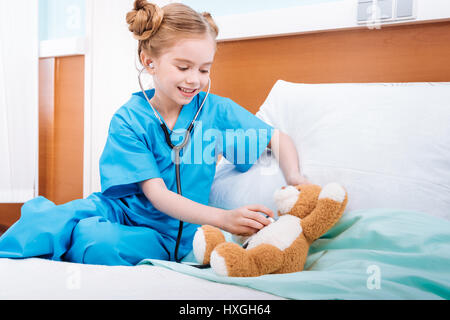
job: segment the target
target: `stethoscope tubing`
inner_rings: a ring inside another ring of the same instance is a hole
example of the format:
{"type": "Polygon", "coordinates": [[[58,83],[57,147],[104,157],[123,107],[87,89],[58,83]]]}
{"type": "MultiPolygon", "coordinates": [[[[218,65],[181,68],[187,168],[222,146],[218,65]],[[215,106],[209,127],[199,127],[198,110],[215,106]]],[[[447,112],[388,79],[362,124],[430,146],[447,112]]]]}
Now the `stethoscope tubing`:
{"type": "MultiPolygon", "coordinates": [[[[175,153],[175,169],[177,190],[177,194],[182,195],[181,183],[180,164],[180,153],[183,148],[188,144],[191,135],[193,131],[195,122],[201,111],[209,95],[211,86],[211,81],[212,80],[208,79],[208,89],[206,94],[196,114],[187,129],[183,141],[179,145],[175,145],[172,143],[169,131],[167,127],[160,117],[151,103],[143,87],[141,79],[141,75],[145,68],[144,66],[140,71],[138,75],[138,79],[139,85],[149,105],[153,111],[156,117],[159,121],[162,129],[164,133],[166,143],[175,153]]],[[[184,221],[180,220],[179,226],[174,253],[174,260],[179,263],[181,259],[178,258],[178,253],[179,247],[181,240],[183,228],[183,222],[184,221]]]]}

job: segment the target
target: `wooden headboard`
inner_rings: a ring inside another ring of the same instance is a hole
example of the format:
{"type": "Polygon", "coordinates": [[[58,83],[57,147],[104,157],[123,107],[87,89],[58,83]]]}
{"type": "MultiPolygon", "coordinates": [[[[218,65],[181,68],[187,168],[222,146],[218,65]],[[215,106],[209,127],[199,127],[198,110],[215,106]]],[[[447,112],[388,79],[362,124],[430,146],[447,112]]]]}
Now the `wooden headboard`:
{"type": "Polygon", "coordinates": [[[450,81],[450,21],[383,27],[379,29],[370,29],[366,28],[347,30],[322,32],[288,36],[224,42],[220,42],[211,76],[213,93],[230,98],[253,113],[257,111],[278,79],[294,82],[306,83],[391,82],[431,82],[450,81]]]}

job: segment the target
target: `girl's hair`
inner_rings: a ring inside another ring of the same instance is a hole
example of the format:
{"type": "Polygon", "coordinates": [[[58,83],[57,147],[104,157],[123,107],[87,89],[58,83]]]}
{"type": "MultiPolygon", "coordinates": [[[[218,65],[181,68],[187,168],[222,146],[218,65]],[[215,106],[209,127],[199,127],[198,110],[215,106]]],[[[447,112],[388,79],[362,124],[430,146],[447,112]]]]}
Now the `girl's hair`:
{"type": "Polygon", "coordinates": [[[180,3],[175,3],[169,4],[161,8],[156,4],[147,2],[146,0],[135,0],[133,10],[126,14],[126,20],[129,26],[129,30],[133,33],[135,39],[139,40],[138,51],[139,58],[142,50],[155,57],[159,56],[163,50],[168,48],[175,44],[176,41],[184,37],[188,37],[205,35],[209,33],[215,41],[218,34],[218,28],[210,14],[206,12],[200,13],[185,5],[180,3]]]}

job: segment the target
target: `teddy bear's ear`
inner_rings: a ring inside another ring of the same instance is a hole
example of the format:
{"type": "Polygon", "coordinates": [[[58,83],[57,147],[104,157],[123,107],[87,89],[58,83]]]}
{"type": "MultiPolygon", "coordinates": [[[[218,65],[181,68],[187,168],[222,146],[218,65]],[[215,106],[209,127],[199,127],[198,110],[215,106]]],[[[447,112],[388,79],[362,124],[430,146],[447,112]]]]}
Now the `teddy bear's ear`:
{"type": "Polygon", "coordinates": [[[276,205],[278,214],[281,215],[288,213],[291,211],[297,201],[299,197],[300,192],[296,187],[292,186],[286,186],[288,187],[283,187],[275,192],[273,197],[276,205]]]}

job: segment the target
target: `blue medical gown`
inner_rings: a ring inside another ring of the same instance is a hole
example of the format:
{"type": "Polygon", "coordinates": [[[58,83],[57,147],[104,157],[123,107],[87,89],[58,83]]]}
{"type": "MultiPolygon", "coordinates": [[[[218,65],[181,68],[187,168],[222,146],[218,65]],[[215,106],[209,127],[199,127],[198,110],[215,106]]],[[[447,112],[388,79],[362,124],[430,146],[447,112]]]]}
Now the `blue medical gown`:
{"type": "MultiPolygon", "coordinates": [[[[41,196],[23,205],[21,217],[0,239],[0,257],[21,258],[36,256],[57,260],[116,265],[132,265],[145,258],[151,258],[172,260],[180,221],[156,209],[145,196],[139,186],[139,182],[154,178],[162,178],[168,189],[177,192],[175,173],[174,152],[167,144],[160,124],[142,93],[133,93],[129,101],[114,114],[111,121],[105,147],[100,159],[101,193],[94,193],[85,199],[77,200],[58,206],[41,196]]],[[[217,158],[220,153],[237,167],[239,171],[245,172],[255,163],[271,139],[274,129],[229,99],[210,93],[198,117],[188,144],[181,153],[181,188],[183,196],[207,206],[215,171],[217,158]]],[[[183,106],[172,131],[170,131],[172,143],[177,145],[183,141],[187,129],[198,110],[206,94],[202,91],[188,104],[183,106]]],[[[191,251],[193,237],[198,225],[184,223],[179,252],[181,257],[191,251]]],[[[146,92],[150,99],[154,94],[154,89],[146,92]]]]}

